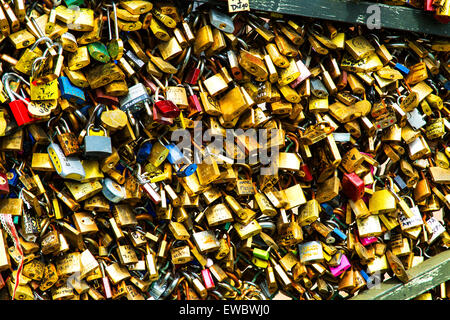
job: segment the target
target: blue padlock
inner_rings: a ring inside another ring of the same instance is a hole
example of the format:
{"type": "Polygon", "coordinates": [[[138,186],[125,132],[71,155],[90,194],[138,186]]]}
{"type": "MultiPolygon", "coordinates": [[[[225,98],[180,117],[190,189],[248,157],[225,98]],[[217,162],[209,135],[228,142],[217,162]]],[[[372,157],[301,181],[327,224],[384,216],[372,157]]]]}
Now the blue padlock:
{"type": "Polygon", "coordinates": [[[16,187],[19,181],[19,176],[17,172],[14,169],[7,172],[6,175],[8,182],[9,185],[16,187]]]}
{"type": "Polygon", "coordinates": [[[330,216],[334,215],[333,214],[333,210],[334,210],[332,206],[330,204],[326,203],[322,203],[321,206],[322,209],[330,216]]]}
{"type": "Polygon", "coordinates": [[[149,214],[154,218],[156,218],[156,212],[154,208],[150,202],[150,200],[147,205],[146,207],[145,205],[145,209],[146,209],[148,214],[149,214]]]}
{"type": "Polygon", "coordinates": [[[444,87],[446,90],[450,90],[450,81],[446,81],[444,85],[444,87]]]}
{"type": "Polygon", "coordinates": [[[181,168],[177,169],[178,165],[174,165],[177,171],[176,174],[179,177],[186,177],[191,175],[195,173],[197,169],[197,164],[192,164],[186,164],[181,166],[181,168]]]}
{"type": "Polygon", "coordinates": [[[332,232],[344,241],[348,238],[347,237],[340,229],[336,228],[334,228],[332,232]]]}
{"type": "Polygon", "coordinates": [[[403,179],[398,175],[393,178],[395,179],[393,179],[396,184],[400,189],[402,191],[403,191],[407,190],[407,186],[403,179]]]}
{"type": "Polygon", "coordinates": [[[149,141],[145,141],[141,146],[138,151],[136,158],[137,163],[144,164],[142,163],[146,162],[150,155],[152,148],[152,143],[149,141]]]}
{"type": "Polygon", "coordinates": [[[364,270],[360,270],[360,273],[362,277],[363,277],[366,282],[370,282],[371,278],[369,276],[364,270]]]}
{"type": "MultiPolygon", "coordinates": [[[[174,143],[168,143],[164,146],[169,150],[169,153],[167,159],[174,167],[176,171],[176,175],[179,177],[186,177],[192,175],[197,169],[197,165],[192,163],[187,159],[185,157],[182,152],[174,143]]],[[[163,136],[162,138],[167,142],[169,142],[163,136]]],[[[160,143],[164,145],[161,140],[160,143]]]]}
{"type": "Polygon", "coordinates": [[[58,78],[59,86],[61,93],[61,97],[73,103],[82,104],[84,104],[86,100],[84,90],[76,86],[71,83],[68,77],[63,76],[58,78]]]}
{"type": "Polygon", "coordinates": [[[394,64],[394,68],[396,69],[405,75],[408,75],[410,71],[406,66],[402,64],[397,62],[397,63],[394,64]]]}
{"type": "Polygon", "coordinates": [[[179,163],[183,158],[183,154],[179,148],[175,145],[172,143],[168,144],[164,146],[169,150],[169,155],[168,153],[167,160],[173,165],[179,163]]]}

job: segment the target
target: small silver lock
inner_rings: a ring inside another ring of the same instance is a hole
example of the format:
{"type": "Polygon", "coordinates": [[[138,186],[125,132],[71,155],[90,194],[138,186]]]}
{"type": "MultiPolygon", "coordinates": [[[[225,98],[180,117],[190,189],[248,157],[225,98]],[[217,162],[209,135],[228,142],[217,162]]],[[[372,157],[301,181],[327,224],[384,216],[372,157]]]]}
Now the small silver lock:
{"type": "Polygon", "coordinates": [[[104,158],[112,154],[112,149],[111,138],[107,134],[105,127],[99,126],[98,128],[94,127],[94,131],[103,129],[104,135],[100,136],[96,135],[89,135],[90,129],[94,124],[90,124],[87,130],[87,134],[84,139],[85,139],[85,147],[84,156],[87,158],[104,158]]]}
{"type": "Polygon", "coordinates": [[[102,191],[103,195],[110,201],[114,203],[117,203],[121,201],[125,198],[125,191],[123,187],[111,179],[109,178],[105,178],[102,182],[102,187],[103,185],[102,191]]]}
{"type": "Polygon", "coordinates": [[[422,115],[417,108],[416,108],[409,112],[407,114],[407,120],[408,122],[414,130],[418,130],[427,124],[427,122],[423,119],[427,116],[426,115],[422,115]]]}
{"type": "Polygon", "coordinates": [[[140,70],[146,66],[145,62],[143,61],[138,57],[136,55],[132,50],[126,50],[125,52],[125,56],[127,57],[129,62],[131,62],[133,69],[140,70]]]}
{"type": "Polygon", "coordinates": [[[324,259],[322,247],[322,244],[318,241],[310,241],[305,243],[299,244],[299,255],[301,263],[306,264],[315,262],[324,259]]]}
{"type": "Polygon", "coordinates": [[[137,83],[130,87],[127,95],[126,95],[119,100],[120,105],[120,109],[128,113],[129,112],[134,113],[139,111],[145,107],[147,111],[147,113],[151,112],[149,104],[150,97],[145,86],[141,83],[137,83]]]}
{"type": "Polygon", "coordinates": [[[214,9],[210,9],[209,13],[209,17],[211,25],[220,30],[226,33],[233,33],[235,28],[234,29],[234,24],[232,18],[229,16],[225,14],[214,9]]]}

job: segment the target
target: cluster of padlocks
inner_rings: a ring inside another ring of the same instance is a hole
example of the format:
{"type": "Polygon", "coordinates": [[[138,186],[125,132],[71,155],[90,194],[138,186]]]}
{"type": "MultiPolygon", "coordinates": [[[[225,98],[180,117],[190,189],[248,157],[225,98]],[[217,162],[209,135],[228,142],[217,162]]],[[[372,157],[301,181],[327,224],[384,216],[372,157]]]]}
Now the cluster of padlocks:
{"type": "MultiPolygon", "coordinates": [[[[189,299],[296,299],[313,300],[347,299],[392,277],[408,283],[408,270],[448,249],[450,242],[448,213],[450,208],[449,132],[450,39],[389,30],[369,30],[363,26],[253,11],[229,14],[226,6],[213,6],[195,1],[98,1],[78,0],[50,1],[0,0],[0,56],[1,62],[0,127],[0,297],[7,299],[28,300],[97,299],[189,299]]],[[[444,283],[432,298],[449,298],[444,283]]]]}

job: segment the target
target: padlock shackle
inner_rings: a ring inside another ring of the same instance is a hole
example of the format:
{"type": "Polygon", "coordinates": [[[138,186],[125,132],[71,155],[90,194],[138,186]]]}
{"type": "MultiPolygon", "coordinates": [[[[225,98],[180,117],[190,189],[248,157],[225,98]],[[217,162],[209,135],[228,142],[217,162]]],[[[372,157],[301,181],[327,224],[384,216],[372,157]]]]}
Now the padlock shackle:
{"type": "Polygon", "coordinates": [[[68,124],[65,119],[61,117],[59,120],[59,123],[60,121],[63,125],[63,128],[65,128],[66,132],[67,133],[71,132],[70,128],[69,128],[68,124]]]}
{"type": "Polygon", "coordinates": [[[53,44],[53,40],[46,36],[44,36],[39,38],[38,38],[32,46],[30,50],[33,51],[34,51],[39,44],[44,41],[50,44],[51,45],[53,44]]]}
{"type": "Polygon", "coordinates": [[[2,77],[2,82],[6,92],[11,101],[15,101],[14,97],[18,97],[19,99],[27,102],[28,104],[28,101],[24,100],[24,98],[19,95],[10,88],[10,82],[14,77],[16,81],[22,81],[29,86],[31,84],[27,81],[21,76],[15,73],[11,72],[7,73],[4,73],[2,77]]]}
{"type": "Polygon", "coordinates": [[[248,50],[248,46],[246,42],[242,39],[238,37],[236,38],[238,42],[238,44],[239,44],[246,50],[248,50]]]}
{"type": "Polygon", "coordinates": [[[184,71],[188,64],[192,53],[192,46],[189,46],[187,49],[187,51],[183,60],[180,64],[179,68],[178,66],[179,72],[178,70],[177,75],[182,76],[184,73],[184,71]]]}
{"type": "Polygon", "coordinates": [[[115,2],[113,0],[112,2],[113,11],[114,31],[114,39],[119,39],[119,31],[117,17],[117,6],[115,2]]]}
{"type": "Polygon", "coordinates": [[[414,208],[415,204],[413,200],[410,196],[404,195],[406,196],[401,197],[404,199],[408,199],[410,202],[412,208],[413,206],[414,208]]]}
{"type": "Polygon", "coordinates": [[[31,71],[31,78],[34,79],[35,74],[36,70],[40,68],[43,63],[45,63],[47,56],[46,58],[46,53],[48,53],[47,49],[42,56],[37,58],[33,61],[31,71]],[[38,64],[39,62],[39,66],[38,64]]]}
{"type": "Polygon", "coordinates": [[[98,129],[98,132],[101,128],[102,129],[105,135],[103,136],[107,137],[107,133],[106,128],[105,128],[102,126],[101,125],[97,126],[95,126],[92,122],[89,126],[88,124],[86,136],[89,136],[89,132],[91,127],[93,127],[93,130],[97,131],[98,129]]]}
{"type": "MultiPolygon", "coordinates": [[[[97,113],[100,109],[102,112],[104,107],[105,109],[105,105],[101,104],[97,104],[99,105],[96,105],[86,125],[86,129],[87,128],[93,123],[97,116],[97,113]]],[[[87,130],[89,130],[88,128],[87,130]]]]}

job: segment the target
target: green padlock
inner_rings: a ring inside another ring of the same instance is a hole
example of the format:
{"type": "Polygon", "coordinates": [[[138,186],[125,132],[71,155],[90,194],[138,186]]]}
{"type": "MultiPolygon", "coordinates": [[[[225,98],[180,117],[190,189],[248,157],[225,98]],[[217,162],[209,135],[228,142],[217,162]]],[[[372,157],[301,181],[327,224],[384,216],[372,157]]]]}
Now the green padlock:
{"type": "Polygon", "coordinates": [[[256,258],[268,261],[269,259],[269,250],[266,251],[258,248],[254,248],[253,250],[253,254],[256,258]]]}
{"type": "Polygon", "coordinates": [[[65,3],[67,7],[74,6],[80,6],[78,7],[84,6],[84,0],[64,0],[65,3]]]}
{"type": "Polygon", "coordinates": [[[100,42],[95,42],[87,45],[89,53],[94,59],[100,62],[106,63],[110,61],[110,56],[107,49],[106,45],[100,42]]]}

